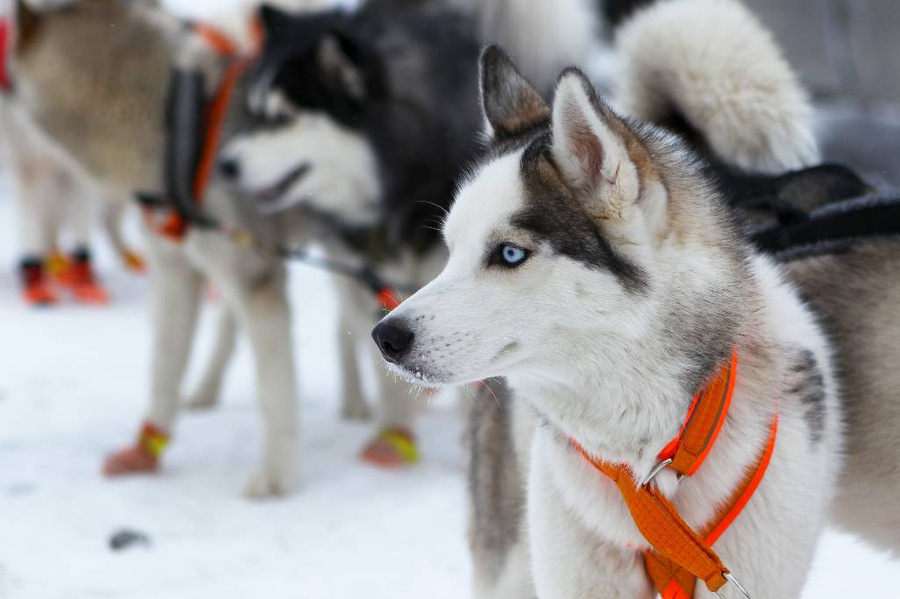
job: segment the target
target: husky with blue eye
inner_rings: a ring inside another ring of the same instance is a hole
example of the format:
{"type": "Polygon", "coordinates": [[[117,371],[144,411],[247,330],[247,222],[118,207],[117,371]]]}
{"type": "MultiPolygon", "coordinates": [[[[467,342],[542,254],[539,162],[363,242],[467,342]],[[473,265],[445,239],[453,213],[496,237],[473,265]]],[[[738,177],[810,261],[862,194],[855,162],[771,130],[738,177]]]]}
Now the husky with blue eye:
{"type": "MultiPolygon", "coordinates": [[[[571,68],[561,75],[549,106],[499,49],[488,49],[482,59],[482,100],[492,150],[461,186],[443,230],[450,257],[442,273],[378,325],[372,334],[393,372],[428,387],[459,384],[504,376],[515,398],[531,406],[543,424],[534,431],[527,487],[527,525],[534,581],[539,598],[650,598],[654,593],[640,553],[649,548],[613,482],[597,472],[577,451],[626,468],[635,481],[650,481],[694,530],[703,530],[732,495],[770,440],[773,418],[780,422],[768,470],[746,508],[715,544],[715,550],[753,597],[798,598],[835,490],[842,449],[841,411],[829,344],[815,318],[778,266],[746,244],[721,192],[686,143],[656,126],[620,116],[597,94],[582,72],[571,68]],[[680,431],[695,396],[736,355],[740,357],[729,412],[702,468],[686,479],[659,465],[659,454],[680,431]]],[[[725,597],[740,597],[736,583],[721,588],[725,597]]]]}
{"type": "MultiPolygon", "coordinates": [[[[757,174],[750,188],[741,189],[750,179],[730,180],[714,167],[719,186],[732,201],[739,194],[765,195],[778,186],[776,196],[806,210],[826,201],[868,194],[871,188],[839,169],[820,167],[770,178],[759,173],[777,173],[815,161],[816,151],[808,102],[768,34],[749,13],[724,2],[664,2],[631,21],[617,36],[621,63],[617,104],[629,112],[687,133],[694,146],[718,165],[742,166],[757,174]]],[[[897,239],[885,239],[856,243],[837,254],[796,257],[783,267],[790,281],[796,284],[827,330],[839,368],[846,432],[845,465],[831,512],[832,522],[880,547],[895,552],[900,548],[895,497],[900,488],[895,475],[898,420],[893,345],[899,323],[894,313],[900,287],[895,284],[898,260],[897,239]]],[[[534,411],[503,382],[491,379],[481,386],[471,413],[468,438],[471,548],[477,598],[500,599],[534,596],[525,520],[525,493],[529,472],[531,442],[536,426],[534,411]]],[[[810,439],[817,439],[825,418],[815,376],[802,399],[810,439]]],[[[531,301],[532,290],[510,300],[505,310],[521,315],[522,303],[531,301]]],[[[513,263],[526,257],[522,248],[506,247],[504,261],[513,263]]],[[[563,367],[556,373],[562,381],[570,372],[563,367]]],[[[497,331],[493,318],[485,331],[497,331]]],[[[498,290],[512,282],[500,282],[498,290]]]]}

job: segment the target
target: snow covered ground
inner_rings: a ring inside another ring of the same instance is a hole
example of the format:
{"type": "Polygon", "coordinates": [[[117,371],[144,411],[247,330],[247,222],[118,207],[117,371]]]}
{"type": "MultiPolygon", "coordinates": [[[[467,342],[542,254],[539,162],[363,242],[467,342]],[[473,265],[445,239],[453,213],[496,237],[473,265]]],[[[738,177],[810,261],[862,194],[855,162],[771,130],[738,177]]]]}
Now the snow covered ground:
{"type": "MultiPolygon", "coordinates": [[[[243,346],[228,378],[222,408],[208,413],[183,415],[160,476],[109,481],[99,476],[103,453],[131,440],[147,397],[150,329],[146,311],[146,280],[121,272],[101,240],[98,244],[100,267],[116,302],[108,308],[91,308],[65,304],[49,310],[28,309],[20,303],[15,278],[15,217],[8,187],[0,178],[0,545],[0,599],[195,599],[202,598],[336,599],[459,598],[468,596],[469,565],[465,543],[465,498],[460,413],[453,400],[437,401],[425,411],[421,427],[424,456],[422,464],[404,473],[388,473],[364,467],[355,457],[370,431],[369,426],[342,422],[338,417],[334,295],[323,275],[299,266],[293,270],[291,289],[297,311],[295,334],[299,351],[304,428],[302,489],[288,499],[253,504],[240,496],[240,489],[257,456],[259,435],[250,357],[243,346]],[[149,535],[150,545],[114,553],[107,545],[111,534],[129,528],[149,535]]],[[[805,599],[888,596],[900,583],[900,566],[848,537],[830,532],[822,544],[805,599]]],[[[198,356],[209,346],[213,313],[206,311],[198,356]]]]}
{"type": "MultiPolygon", "coordinates": [[[[102,241],[97,244],[100,268],[115,301],[110,307],[98,309],[65,304],[49,310],[28,309],[20,303],[15,275],[15,217],[8,183],[0,177],[0,599],[194,599],[203,598],[334,599],[460,598],[469,596],[469,567],[465,539],[464,461],[460,447],[461,415],[455,401],[438,399],[424,413],[420,428],[424,454],[422,464],[404,473],[388,473],[365,467],[355,456],[371,431],[368,425],[344,423],[338,417],[334,293],[322,274],[300,267],[293,268],[291,290],[297,315],[293,326],[299,352],[304,428],[302,489],[288,499],[256,503],[244,500],[239,492],[258,455],[260,435],[249,354],[243,346],[229,375],[221,409],[204,414],[183,414],[161,475],[110,482],[99,475],[103,454],[132,440],[147,398],[150,330],[146,306],[146,280],[121,272],[102,241]],[[110,536],[123,529],[140,531],[150,537],[149,545],[114,553],[109,547],[110,536]]],[[[846,536],[831,532],[824,537],[804,599],[893,596],[900,585],[900,564],[846,536]]],[[[197,356],[208,350],[213,322],[206,310],[197,356]]]]}

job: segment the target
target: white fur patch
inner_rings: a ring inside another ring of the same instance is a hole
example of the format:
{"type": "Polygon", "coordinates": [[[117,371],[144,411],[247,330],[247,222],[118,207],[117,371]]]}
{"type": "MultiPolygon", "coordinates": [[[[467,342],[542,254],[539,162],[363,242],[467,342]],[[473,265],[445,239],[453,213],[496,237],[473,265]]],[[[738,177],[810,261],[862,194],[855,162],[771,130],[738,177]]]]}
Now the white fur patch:
{"type": "Polygon", "coordinates": [[[294,206],[303,205],[333,216],[350,225],[367,225],[379,219],[381,190],[375,153],[364,137],[338,124],[326,115],[318,112],[301,112],[287,125],[238,135],[227,144],[221,155],[221,160],[235,162],[238,172],[234,185],[243,193],[266,196],[263,208],[268,211],[282,210],[294,206]],[[308,165],[308,171],[274,196],[272,192],[303,165],[308,165]]]}
{"type": "Polygon", "coordinates": [[[673,106],[690,124],[704,135],[719,158],[746,169],[776,173],[811,165],[819,160],[812,109],[806,93],[769,32],[742,4],[734,0],[673,0],[657,3],[639,13],[619,30],[616,41],[621,60],[616,105],[628,114],[651,122],[668,117],[673,106]]]}

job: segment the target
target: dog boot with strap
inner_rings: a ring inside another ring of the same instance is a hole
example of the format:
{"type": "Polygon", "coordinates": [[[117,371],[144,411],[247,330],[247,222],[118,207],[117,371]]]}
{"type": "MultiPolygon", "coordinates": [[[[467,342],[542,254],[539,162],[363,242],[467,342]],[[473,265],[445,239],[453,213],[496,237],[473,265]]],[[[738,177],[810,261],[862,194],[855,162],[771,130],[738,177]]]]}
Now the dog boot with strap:
{"type": "Polygon", "coordinates": [[[169,436],[165,431],[148,422],[143,425],[135,445],[110,454],[104,462],[103,470],[104,476],[113,477],[136,473],[152,473],[158,470],[160,457],[167,446],[169,441],[169,436]]]}
{"type": "Polygon", "coordinates": [[[381,430],[376,438],[365,447],[361,457],[366,462],[384,468],[398,468],[416,463],[419,459],[419,452],[415,437],[410,431],[396,428],[381,430]]]}
{"type": "Polygon", "coordinates": [[[636,526],[651,547],[644,554],[645,567],[649,577],[664,599],[689,599],[693,596],[696,580],[700,578],[711,592],[718,593],[727,584],[732,583],[744,597],[751,597],[724,565],[711,547],[745,507],[761,482],[770,461],[777,434],[777,409],[773,421],[769,438],[756,465],[733,494],[731,500],[718,512],[702,535],[698,535],[682,518],[675,507],[651,482],[662,469],[670,468],[680,476],[689,476],[696,472],[707,456],[721,429],[729,409],[737,372],[737,352],[694,399],[685,423],[678,435],[659,455],[660,463],[643,482],[636,481],[627,465],[608,463],[589,455],[572,439],[573,447],[596,469],[611,479],[617,486],[636,526]]]}
{"type": "Polygon", "coordinates": [[[94,272],[90,254],[88,250],[82,249],[74,252],[60,278],[61,282],[65,285],[79,302],[100,305],[108,303],[109,299],[107,291],[98,281],[94,272]]]}
{"type": "Polygon", "coordinates": [[[40,306],[47,306],[56,303],[58,299],[56,294],[50,285],[47,279],[43,260],[39,258],[26,258],[21,262],[20,269],[20,273],[23,289],[23,296],[25,300],[29,305],[40,306]]]}

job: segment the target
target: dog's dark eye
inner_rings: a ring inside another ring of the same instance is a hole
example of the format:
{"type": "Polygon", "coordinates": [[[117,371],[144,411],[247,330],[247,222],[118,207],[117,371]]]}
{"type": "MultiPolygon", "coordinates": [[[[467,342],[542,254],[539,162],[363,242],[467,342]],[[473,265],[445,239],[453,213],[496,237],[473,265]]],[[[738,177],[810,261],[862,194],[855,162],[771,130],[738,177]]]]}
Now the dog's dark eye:
{"type": "Polygon", "coordinates": [[[501,244],[493,251],[490,261],[490,265],[499,265],[508,268],[515,268],[523,264],[530,256],[531,252],[515,245],[509,244],[501,244]]]}

